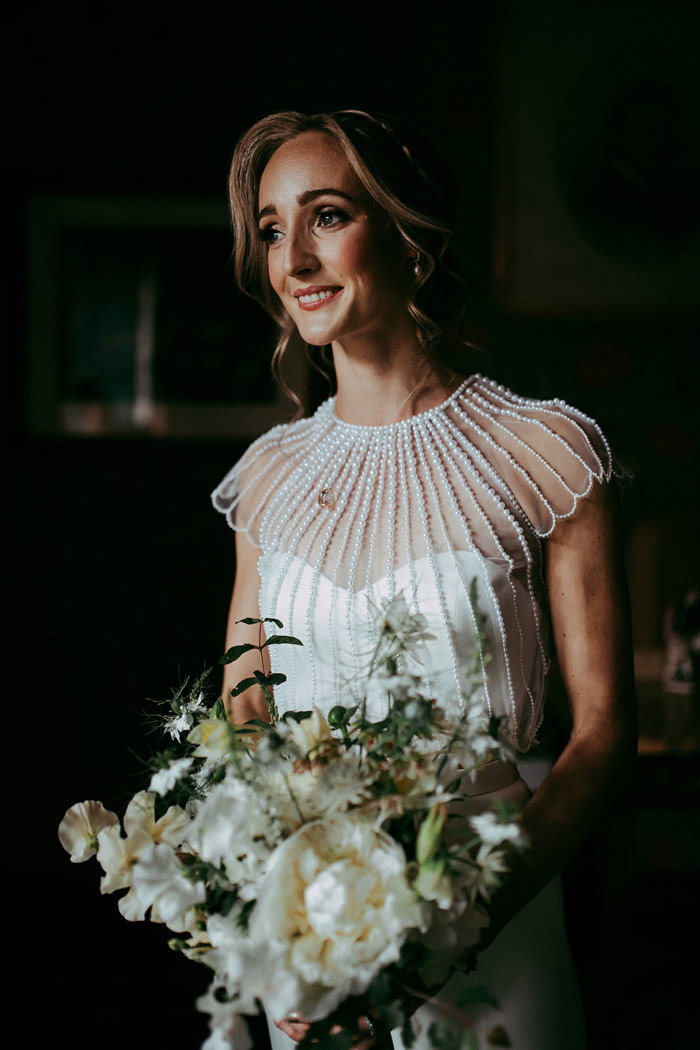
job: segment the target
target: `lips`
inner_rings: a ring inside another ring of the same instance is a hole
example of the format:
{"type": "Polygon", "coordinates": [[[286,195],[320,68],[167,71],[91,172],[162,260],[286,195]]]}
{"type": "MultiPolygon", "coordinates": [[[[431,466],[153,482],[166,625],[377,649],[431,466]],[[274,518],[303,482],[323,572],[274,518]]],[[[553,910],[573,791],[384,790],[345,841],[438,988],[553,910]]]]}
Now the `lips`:
{"type": "Polygon", "coordinates": [[[294,294],[300,308],[307,311],[317,309],[323,306],[338,295],[342,291],[342,287],[324,287],[318,286],[298,290],[294,294]]]}

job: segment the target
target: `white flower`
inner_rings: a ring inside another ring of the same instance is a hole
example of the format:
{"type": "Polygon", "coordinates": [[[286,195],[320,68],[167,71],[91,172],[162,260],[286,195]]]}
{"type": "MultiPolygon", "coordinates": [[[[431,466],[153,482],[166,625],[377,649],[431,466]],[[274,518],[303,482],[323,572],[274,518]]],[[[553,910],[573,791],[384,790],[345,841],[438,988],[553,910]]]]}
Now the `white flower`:
{"type": "Polygon", "coordinates": [[[325,794],[320,782],[325,766],[318,770],[302,769],[294,772],[288,762],[281,765],[267,766],[260,774],[256,786],[261,795],[259,805],[264,805],[271,816],[275,817],[286,834],[290,834],[304,823],[322,816],[329,808],[330,800],[325,794]]]}
{"type": "Polygon", "coordinates": [[[489,847],[499,846],[506,842],[518,847],[524,846],[527,841],[520,825],[517,821],[502,821],[496,813],[488,811],[469,817],[469,823],[484,844],[489,847]]]}
{"type": "Polygon", "coordinates": [[[373,677],[380,687],[397,699],[403,699],[421,692],[423,679],[420,675],[408,673],[393,673],[385,668],[380,668],[373,677]]]}
{"type": "Polygon", "coordinates": [[[132,885],[134,893],[145,910],[152,905],[157,904],[158,917],[173,930],[184,930],[188,929],[187,914],[192,907],[206,900],[206,886],[202,881],[196,882],[187,877],[172,848],[165,843],[154,844],[139,856],[132,873],[132,885]]]}
{"type": "Polygon", "coordinates": [[[247,899],[255,899],[254,888],[276,843],[270,840],[278,827],[277,822],[270,818],[255,787],[229,775],[222,783],[212,788],[210,795],[201,805],[188,830],[188,840],[197,850],[202,859],[216,865],[223,865],[228,878],[239,887],[239,892],[247,899]]]}
{"type": "Polygon", "coordinates": [[[298,722],[292,719],[287,721],[287,737],[293,741],[304,756],[319,749],[333,739],[330,727],[325,717],[318,709],[314,708],[310,717],[298,722]]]}
{"type": "Polygon", "coordinates": [[[146,831],[154,842],[164,842],[173,847],[181,845],[183,838],[183,831],[190,822],[190,819],[180,806],[171,806],[159,820],[155,820],[155,795],[151,792],[143,791],[136,794],[128,805],[123,820],[124,828],[128,836],[138,829],[146,831]]]}
{"type": "Polygon", "coordinates": [[[225,916],[218,913],[209,915],[207,919],[207,934],[211,949],[206,956],[206,964],[212,968],[219,978],[225,978],[228,991],[237,990],[243,971],[248,940],[246,932],[238,923],[240,908],[237,904],[225,916]]]}
{"type": "Polygon", "coordinates": [[[450,908],[454,899],[454,889],[452,880],[442,861],[433,859],[421,864],[417,875],[412,884],[414,889],[424,900],[435,902],[436,906],[442,910],[450,908]]]}
{"type": "Polygon", "coordinates": [[[203,694],[201,692],[196,700],[186,702],[179,714],[171,716],[165,720],[165,729],[173,739],[179,742],[182,733],[190,730],[194,722],[194,719],[197,714],[205,709],[203,694]]]}
{"type": "Polygon", "coordinates": [[[386,599],[382,602],[377,625],[382,633],[393,638],[401,648],[409,647],[423,640],[433,640],[435,636],[427,631],[427,619],[421,614],[411,612],[403,594],[399,594],[392,599],[386,599]]]}
{"type": "Polygon", "coordinates": [[[259,889],[257,903],[251,918],[247,957],[241,979],[244,1000],[258,994],[273,1017],[280,1017],[295,1009],[311,1020],[324,1016],[348,995],[362,994],[381,969],[398,958],[409,929],[423,928],[425,909],[406,881],[406,859],[399,845],[364,819],[351,815],[341,815],[305,825],[275,850],[259,889]]]}
{"type": "Polygon", "coordinates": [[[124,838],[118,826],[109,826],[99,833],[99,849],[98,860],[106,874],[101,881],[101,893],[106,894],[131,886],[132,870],[140,854],[152,846],[152,839],[144,829],[138,828],[124,838]]]}
{"type": "Polygon", "coordinates": [[[71,862],[80,864],[96,853],[98,848],[98,834],[103,828],[118,825],[119,821],[116,814],[105,809],[100,801],[87,800],[68,809],[59,825],[58,836],[63,848],[71,854],[71,862]]]}
{"type": "Polygon", "coordinates": [[[176,783],[186,775],[194,760],[186,757],[174,760],[166,769],[159,770],[154,773],[149,784],[149,790],[163,796],[174,787],[176,783]]]}
{"type": "Polygon", "coordinates": [[[503,852],[486,846],[481,846],[477,852],[474,865],[466,865],[463,877],[463,883],[468,893],[469,899],[473,905],[478,896],[489,902],[491,894],[503,881],[502,877],[509,869],[503,852]]]}
{"type": "Polygon", "coordinates": [[[187,740],[198,745],[193,754],[197,757],[201,757],[211,761],[225,757],[230,749],[230,742],[231,724],[223,719],[211,718],[200,721],[197,726],[188,733],[187,740]]]}
{"type": "Polygon", "coordinates": [[[481,930],[489,924],[490,920],[483,908],[467,903],[463,896],[455,898],[451,907],[445,911],[436,907],[431,910],[429,928],[419,936],[420,942],[429,949],[429,956],[419,974],[429,987],[435,987],[443,984],[449,976],[451,969],[467,949],[477,944],[481,937],[481,930]]]}
{"type": "Polygon", "coordinates": [[[320,768],[317,789],[317,793],[326,803],[325,811],[329,813],[344,811],[350,806],[358,805],[367,798],[371,781],[371,773],[363,766],[358,765],[355,756],[347,755],[320,768]]]}
{"type": "Polygon", "coordinates": [[[240,1016],[238,1004],[231,1001],[228,997],[226,984],[216,977],[206,993],[197,999],[197,1009],[210,1015],[211,1034],[202,1046],[201,1050],[253,1050],[253,1046],[245,1020],[240,1016]]]}

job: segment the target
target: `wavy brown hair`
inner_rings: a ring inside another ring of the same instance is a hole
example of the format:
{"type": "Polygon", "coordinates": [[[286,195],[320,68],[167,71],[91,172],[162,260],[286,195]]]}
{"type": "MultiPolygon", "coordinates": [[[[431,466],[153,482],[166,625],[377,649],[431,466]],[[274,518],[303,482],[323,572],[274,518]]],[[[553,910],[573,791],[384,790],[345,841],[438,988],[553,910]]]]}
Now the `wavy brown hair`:
{"type": "MultiPolygon", "coordinates": [[[[356,110],[308,115],[293,111],[278,112],[261,119],[240,138],[233,156],[229,180],[229,196],[234,235],[234,274],[241,291],[257,300],[279,325],[280,334],[273,357],[273,370],[279,379],[279,365],[290,343],[300,339],[295,325],[269,284],[266,245],[259,235],[258,194],[262,174],[273,153],[284,143],[305,132],[316,131],[328,135],[339,147],[369,196],[390,218],[403,242],[420,259],[420,271],[412,285],[407,304],[425,360],[443,378],[454,375],[449,345],[474,345],[460,335],[466,312],[466,292],[453,259],[450,242],[456,219],[456,187],[452,174],[432,147],[417,132],[395,119],[356,110]]],[[[333,381],[332,366],[326,354],[326,368],[311,358],[310,349],[303,344],[311,361],[333,381]]],[[[295,402],[301,406],[300,399],[290,391],[295,402]]]]}

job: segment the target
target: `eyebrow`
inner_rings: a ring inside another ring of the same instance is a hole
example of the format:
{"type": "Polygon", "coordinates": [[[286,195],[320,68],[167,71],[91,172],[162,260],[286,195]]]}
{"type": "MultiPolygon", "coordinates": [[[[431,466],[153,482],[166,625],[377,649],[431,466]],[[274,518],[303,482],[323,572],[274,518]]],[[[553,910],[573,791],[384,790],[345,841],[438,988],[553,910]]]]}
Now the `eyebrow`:
{"type": "MultiPolygon", "coordinates": [[[[354,202],[355,198],[343,191],[329,187],[309,190],[297,196],[297,203],[302,207],[320,196],[332,195],[340,197],[350,202],[354,202]]],[[[274,205],[270,204],[261,209],[258,216],[259,220],[266,216],[277,213],[274,205]]]]}

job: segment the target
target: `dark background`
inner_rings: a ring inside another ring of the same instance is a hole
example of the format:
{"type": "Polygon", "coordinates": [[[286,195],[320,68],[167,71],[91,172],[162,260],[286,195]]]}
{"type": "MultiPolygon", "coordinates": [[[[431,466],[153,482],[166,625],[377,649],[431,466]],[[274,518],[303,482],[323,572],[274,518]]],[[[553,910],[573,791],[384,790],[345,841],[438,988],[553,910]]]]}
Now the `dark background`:
{"type": "MultiPolygon", "coordinates": [[[[140,758],[151,747],[143,726],[147,697],[168,697],[171,686],[219,656],[234,567],[232,534],[209,506],[209,492],[243,449],[237,440],[71,438],[29,433],[26,425],[27,215],[31,198],[42,194],[222,196],[236,137],[256,119],[274,109],[375,108],[408,117],[442,146],[458,173],[463,204],[457,243],[486,347],[472,366],[532,396],[562,396],[599,419],[633,481],[622,492],[635,606],[653,610],[636,621],[637,643],[659,647],[664,604],[697,579],[698,310],[598,316],[590,303],[578,311],[509,311],[495,279],[499,237],[518,205],[497,192],[508,132],[502,116],[505,90],[518,91],[499,63],[512,9],[507,4],[433,4],[256,5],[125,2],[102,5],[69,3],[26,3],[4,19],[2,73],[6,80],[2,151],[4,428],[7,441],[7,616],[13,629],[5,660],[6,826],[5,871],[8,879],[6,956],[18,980],[26,1045],[194,1048],[205,1035],[205,1021],[191,1006],[208,975],[166,949],[164,931],[147,925],[126,926],[113,899],[99,897],[97,865],[71,866],[56,840],[55,829],[67,806],[88,797],[118,808],[140,785],[140,758]]],[[[654,1046],[675,1050],[700,1045],[687,971],[678,961],[691,937],[690,895],[699,867],[687,830],[698,817],[697,752],[641,758],[636,781],[568,872],[569,921],[591,1013],[591,1046],[633,1050],[654,1046]]],[[[591,4],[572,5],[592,9],[603,41],[609,9],[623,10],[656,47],[690,3],[591,4]]]]}

